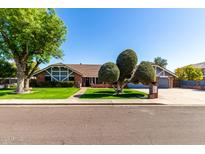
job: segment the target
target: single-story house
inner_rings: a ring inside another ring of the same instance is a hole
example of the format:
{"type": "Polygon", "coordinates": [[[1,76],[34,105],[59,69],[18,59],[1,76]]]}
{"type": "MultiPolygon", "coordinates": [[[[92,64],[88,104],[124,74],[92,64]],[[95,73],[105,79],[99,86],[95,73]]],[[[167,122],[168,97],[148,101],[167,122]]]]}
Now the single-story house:
{"type": "Polygon", "coordinates": [[[98,82],[98,72],[101,66],[102,65],[88,64],[66,64],[59,63],[51,65],[50,65],[47,67],[34,73],[35,78],[36,76],[37,81],[42,81],[40,82],[47,81],[74,81],[75,86],[79,87],[84,86],[84,87],[89,86],[92,84],[97,84],[98,82]]]}
{"type": "MultiPolygon", "coordinates": [[[[85,87],[93,85],[100,84],[98,80],[98,72],[101,66],[100,64],[66,64],[58,63],[56,64],[50,65],[47,67],[34,73],[35,78],[36,76],[37,81],[42,81],[40,82],[47,81],[74,81],[76,87],[81,87],[81,86],[85,87]]],[[[153,65],[154,69],[155,69],[159,87],[166,88],[171,88],[175,85],[176,75],[170,71],[157,65],[153,65]]]]}
{"type": "Polygon", "coordinates": [[[198,68],[201,68],[203,72],[203,77],[205,81],[205,62],[201,62],[203,63],[191,64],[194,66],[198,68]]]}
{"type": "Polygon", "coordinates": [[[177,76],[171,71],[163,67],[161,67],[157,65],[153,64],[152,66],[154,67],[156,74],[158,86],[160,88],[172,88],[176,86],[177,78],[177,76]]]}

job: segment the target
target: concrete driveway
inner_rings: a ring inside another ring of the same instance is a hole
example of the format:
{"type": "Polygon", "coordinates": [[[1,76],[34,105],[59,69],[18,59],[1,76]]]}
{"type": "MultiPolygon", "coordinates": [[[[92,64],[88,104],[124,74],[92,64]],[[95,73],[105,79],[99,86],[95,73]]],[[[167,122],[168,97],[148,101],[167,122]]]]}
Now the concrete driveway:
{"type": "MultiPolygon", "coordinates": [[[[205,105],[205,90],[188,89],[176,88],[172,88],[170,89],[159,89],[159,97],[160,98],[151,100],[151,102],[158,103],[174,105],[182,104],[186,105],[203,104],[205,105]]],[[[136,89],[143,91],[148,92],[148,89],[136,89]]]]}

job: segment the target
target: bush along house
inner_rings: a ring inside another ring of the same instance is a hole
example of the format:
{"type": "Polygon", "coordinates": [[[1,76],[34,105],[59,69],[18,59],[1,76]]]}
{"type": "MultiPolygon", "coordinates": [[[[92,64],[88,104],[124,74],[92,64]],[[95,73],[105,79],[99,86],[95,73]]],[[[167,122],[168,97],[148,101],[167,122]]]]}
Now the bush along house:
{"type": "MultiPolygon", "coordinates": [[[[98,79],[98,72],[101,66],[100,64],[68,64],[58,63],[56,64],[52,64],[45,68],[34,73],[34,77],[35,77],[37,82],[41,82],[58,81],[62,82],[66,81],[70,81],[74,82],[74,86],[79,87],[98,87],[102,88],[107,87],[112,87],[111,85],[107,84],[102,84],[98,79]]],[[[157,65],[153,65],[154,68],[156,73],[157,79],[158,84],[159,88],[170,88],[175,87],[176,79],[176,75],[170,71],[157,65]]],[[[132,84],[128,84],[128,87],[134,88],[138,88],[140,87],[144,88],[147,86],[141,86],[132,84]]]]}
{"type": "Polygon", "coordinates": [[[58,81],[62,81],[60,82],[67,81],[73,81],[75,86],[77,87],[81,87],[81,86],[85,87],[92,86],[94,87],[97,84],[99,84],[98,79],[98,72],[101,66],[102,65],[88,64],[66,64],[59,63],[51,65],[43,69],[36,72],[35,71],[34,77],[35,77],[37,82],[41,82],[58,81]]]}

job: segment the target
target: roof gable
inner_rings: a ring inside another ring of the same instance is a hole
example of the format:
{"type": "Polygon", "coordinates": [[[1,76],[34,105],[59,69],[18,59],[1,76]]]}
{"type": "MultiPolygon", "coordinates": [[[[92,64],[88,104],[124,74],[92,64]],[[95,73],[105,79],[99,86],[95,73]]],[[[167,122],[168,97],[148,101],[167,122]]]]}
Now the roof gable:
{"type": "Polygon", "coordinates": [[[45,68],[38,71],[34,73],[34,75],[38,74],[50,68],[51,67],[66,67],[68,68],[77,74],[78,74],[84,77],[98,77],[98,72],[101,66],[102,65],[92,64],[70,64],[56,63],[58,64],[53,64],[46,67],[45,68]]]}
{"type": "Polygon", "coordinates": [[[160,69],[161,70],[165,71],[167,73],[165,74],[170,74],[171,76],[178,77],[175,75],[176,74],[167,69],[158,65],[154,64],[152,64],[152,66],[160,69]]]}

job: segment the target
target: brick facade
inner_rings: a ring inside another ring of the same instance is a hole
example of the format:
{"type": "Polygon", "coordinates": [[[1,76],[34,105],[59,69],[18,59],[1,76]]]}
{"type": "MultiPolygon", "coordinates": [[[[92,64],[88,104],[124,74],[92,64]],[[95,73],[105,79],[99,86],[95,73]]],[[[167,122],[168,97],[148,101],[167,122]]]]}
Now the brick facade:
{"type": "Polygon", "coordinates": [[[40,73],[36,76],[37,81],[43,82],[44,80],[45,82],[45,72],[44,71],[40,73]]]}
{"type": "Polygon", "coordinates": [[[74,73],[74,83],[76,87],[80,87],[84,85],[82,85],[83,83],[82,76],[76,73],[74,73]]]}

